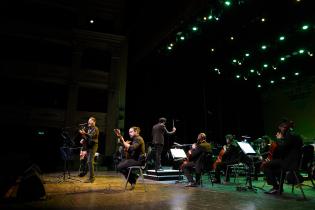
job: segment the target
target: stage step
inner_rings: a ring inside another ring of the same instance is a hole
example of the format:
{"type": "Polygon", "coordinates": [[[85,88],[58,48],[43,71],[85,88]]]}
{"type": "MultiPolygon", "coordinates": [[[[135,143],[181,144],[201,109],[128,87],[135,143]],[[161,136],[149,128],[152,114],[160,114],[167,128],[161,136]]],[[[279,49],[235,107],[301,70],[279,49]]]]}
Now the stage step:
{"type": "Polygon", "coordinates": [[[159,181],[179,180],[181,180],[183,177],[182,173],[178,170],[168,169],[164,169],[166,170],[159,171],[151,170],[147,170],[145,175],[144,173],[144,177],[147,179],[149,179],[159,181]]]}

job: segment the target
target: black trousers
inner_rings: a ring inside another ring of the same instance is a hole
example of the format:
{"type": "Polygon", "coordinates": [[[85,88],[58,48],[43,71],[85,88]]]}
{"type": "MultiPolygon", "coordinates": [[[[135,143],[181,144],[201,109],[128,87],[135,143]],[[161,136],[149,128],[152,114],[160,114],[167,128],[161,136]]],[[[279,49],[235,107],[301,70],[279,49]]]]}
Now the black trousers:
{"type": "Polygon", "coordinates": [[[275,188],[278,188],[279,186],[279,182],[281,173],[281,169],[283,165],[283,161],[278,159],[274,159],[276,160],[271,160],[271,161],[267,163],[263,169],[263,171],[266,177],[267,184],[271,185],[275,188]]]}
{"type": "Polygon", "coordinates": [[[155,149],[155,154],[156,152],[155,156],[156,154],[155,161],[155,170],[159,169],[160,167],[161,169],[161,157],[163,149],[163,144],[156,144],[154,145],[155,149]]]}
{"type": "Polygon", "coordinates": [[[195,170],[196,178],[196,183],[199,184],[200,184],[201,171],[201,167],[197,164],[193,162],[189,162],[187,163],[183,166],[183,170],[184,174],[187,178],[188,181],[192,183],[193,182],[194,182],[192,174],[195,170]]]}
{"type": "MultiPolygon", "coordinates": [[[[128,171],[128,167],[133,166],[138,166],[142,165],[142,162],[134,160],[135,159],[124,159],[118,164],[117,169],[119,171],[124,175],[127,180],[129,169],[128,171]]],[[[135,184],[138,176],[137,175],[135,171],[131,171],[128,181],[131,184],[135,184]]]]}

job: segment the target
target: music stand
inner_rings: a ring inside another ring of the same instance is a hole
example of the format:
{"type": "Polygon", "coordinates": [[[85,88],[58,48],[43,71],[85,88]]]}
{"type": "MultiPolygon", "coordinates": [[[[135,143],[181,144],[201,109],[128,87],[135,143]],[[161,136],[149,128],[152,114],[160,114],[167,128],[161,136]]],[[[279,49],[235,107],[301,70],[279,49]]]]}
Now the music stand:
{"type": "Polygon", "coordinates": [[[254,169],[254,164],[253,157],[256,156],[256,152],[248,142],[242,141],[244,142],[237,142],[242,151],[248,158],[245,162],[247,163],[245,163],[248,167],[248,169],[246,173],[246,182],[245,186],[248,183],[249,186],[247,188],[252,191],[257,192],[255,188],[259,188],[257,187],[253,187],[252,182],[251,173],[254,169]]]}
{"type": "Polygon", "coordinates": [[[187,156],[184,150],[182,149],[176,148],[172,148],[174,149],[170,149],[173,159],[179,161],[177,160],[182,160],[186,158],[187,158],[187,156]]]}
{"type": "MultiPolygon", "coordinates": [[[[182,161],[188,158],[187,157],[187,156],[184,150],[182,149],[176,148],[172,148],[174,149],[170,149],[171,153],[172,156],[174,161],[179,162],[177,161],[182,161]]],[[[179,170],[178,177],[178,181],[177,179],[176,183],[180,183],[179,179],[180,181],[181,179],[181,173],[179,173],[183,171],[179,170]]]]}
{"type": "Polygon", "coordinates": [[[72,159],[73,151],[76,150],[81,149],[81,147],[71,147],[63,146],[59,148],[62,156],[62,158],[64,162],[63,175],[62,174],[63,180],[58,182],[65,182],[66,180],[66,174],[68,174],[68,175],[67,179],[70,180],[83,182],[81,180],[77,179],[71,177],[70,169],[69,168],[70,162],[72,159]]]}

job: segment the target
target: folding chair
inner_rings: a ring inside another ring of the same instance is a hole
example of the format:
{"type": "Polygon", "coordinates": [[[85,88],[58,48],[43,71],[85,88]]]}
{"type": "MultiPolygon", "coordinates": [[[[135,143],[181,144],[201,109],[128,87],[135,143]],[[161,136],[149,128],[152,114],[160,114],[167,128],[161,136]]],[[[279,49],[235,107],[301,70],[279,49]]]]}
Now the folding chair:
{"type": "Polygon", "coordinates": [[[145,192],[147,191],[146,188],[145,180],[144,178],[143,171],[145,170],[147,162],[147,158],[148,156],[146,153],[145,158],[145,160],[143,165],[139,166],[132,166],[128,167],[128,174],[125,185],[125,191],[127,188],[127,186],[130,174],[132,171],[133,170],[138,169],[140,173],[140,176],[142,180],[142,184],[143,182],[145,192]]]}

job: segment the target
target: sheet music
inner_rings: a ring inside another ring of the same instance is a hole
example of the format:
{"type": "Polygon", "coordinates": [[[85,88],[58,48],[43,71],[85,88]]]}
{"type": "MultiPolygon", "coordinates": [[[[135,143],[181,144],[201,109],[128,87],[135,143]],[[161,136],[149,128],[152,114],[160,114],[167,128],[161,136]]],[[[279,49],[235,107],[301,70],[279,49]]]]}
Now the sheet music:
{"type": "Polygon", "coordinates": [[[183,149],[179,149],[175,148],[174,149],[170,149],[171,151],[171,153],[174,159],[177,158],[187,158],[185,151],[183,149]]]}
{"type": "Polygon", "coordinates": [[[245,154],[256,154],[255,150],[254,150],[250,144],[246,142],[237,142],[240,147],[245,154]]]}

